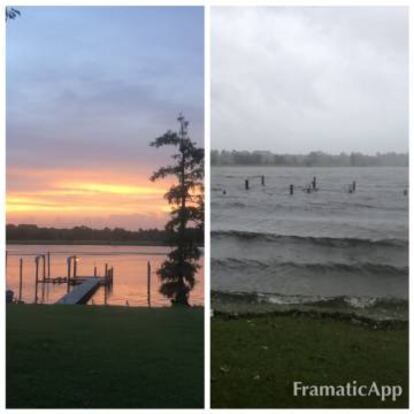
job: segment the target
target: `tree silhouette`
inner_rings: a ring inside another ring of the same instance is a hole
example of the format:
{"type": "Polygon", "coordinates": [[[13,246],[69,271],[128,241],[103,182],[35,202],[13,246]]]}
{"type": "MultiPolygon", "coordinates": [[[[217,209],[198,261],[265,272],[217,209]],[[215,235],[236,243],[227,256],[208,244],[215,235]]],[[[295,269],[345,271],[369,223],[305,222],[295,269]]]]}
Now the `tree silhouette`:
{"type": "Polygon", "coordinates": [[[177,183],[173,184],[165,196],[172,208],[170,221],[165,226],[168,236],[169,244],[174,248],[170,253],[157,272],[161,279],[160,293],[171,299],[172,303],[189,306],[189,294],[195,284],[195,275],[200,266],[198,262],[201,253],[195,236],[194,227],[202,230],[204,225],[204,149],[197,147],[188,136],[188,122],[181,113],[177,119],[180,125],[179,133],[168,131],[162,136],[154,140],[150,145],[157,148],[168,145],[176,147],[177,152],[171,156],[175,164],[159,168],[151,177],[152,182],[169,176],[177,177],[177,183]]]}
{"type": "Polygon", "coordinates": [[[5,18],[6,22],[10,19],[14,20],[16,17],[21,15],[21,12],[18,10],[12,7],[6,7],[5,10],[5,18]]]}

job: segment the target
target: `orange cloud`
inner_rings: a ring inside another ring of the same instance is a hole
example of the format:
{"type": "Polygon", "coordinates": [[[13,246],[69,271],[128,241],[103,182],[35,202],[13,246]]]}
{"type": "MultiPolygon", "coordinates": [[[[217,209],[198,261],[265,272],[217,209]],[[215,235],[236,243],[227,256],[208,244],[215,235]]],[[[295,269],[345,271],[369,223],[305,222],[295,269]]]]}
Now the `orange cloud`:
{"type": "Polygon", "coordinates": [[[110,184],[95,182],[70,182],[68,183],[62,183],[58,185],[64,188],[70,189],[67,191],[72,191],[82,193],[82,192],[103,193],[109,194],[130,195],[138,195],[136,196],[146,195],[165,194],[165,189],[158,188],[154,187],[136,186],[120,184],[110,184]]]}
{"type": "Polygon", "coordinates": [[[6,206],[7,217],[9,221],[17,222],[40,219],[44,222],[47,217],[63,219],[69,217],[72,221],[78,218],[80,225],[83,217],[94,218],[101,218],[115,216],[145,215],[147,217],[154,217],[155,222],[159,223],[161,216],[167,218],[170,207],[163,197],[168,187],[165,182],[151,183],[148,178],[149,174],[138,176],[129,173],[117,174],[106,171],[97,172],[57,170],[48,171],[44,170],[24,174],[20,171],[8,171],[6,206]]]}

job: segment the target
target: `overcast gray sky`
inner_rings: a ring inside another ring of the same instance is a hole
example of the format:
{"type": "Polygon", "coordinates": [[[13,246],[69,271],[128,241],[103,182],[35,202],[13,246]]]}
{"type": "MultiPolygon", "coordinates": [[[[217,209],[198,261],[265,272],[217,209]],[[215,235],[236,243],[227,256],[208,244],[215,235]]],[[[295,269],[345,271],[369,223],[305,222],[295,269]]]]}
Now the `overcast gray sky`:
{"type": "Polygon", "coordinates": [[[316,149],[332,153],[358,151],[369,153],[393,151],[402,152],[408,151],[408,9],[404,7],[224,7],[216,7],[211,12],[212,34],[212,69],[212,149],[269,150],[280,153],[305,153],[316,149]]]}

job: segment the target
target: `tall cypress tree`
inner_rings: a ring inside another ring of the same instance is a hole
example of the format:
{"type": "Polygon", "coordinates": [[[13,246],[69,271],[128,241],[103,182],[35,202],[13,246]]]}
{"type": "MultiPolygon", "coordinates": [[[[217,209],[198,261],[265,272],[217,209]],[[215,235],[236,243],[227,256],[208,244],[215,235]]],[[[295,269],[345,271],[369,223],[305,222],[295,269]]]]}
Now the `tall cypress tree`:
{"type": "Polygon", "coordinates": [[[177,177],[177,181],[164,196],[172,207],[171,218],[165,227],[169,237],[169,243],[173,248],[157,272],[162,281],[160,292],[171,300],[173,304],[179,304],[189,306],[189,294],[196,282],[195,276],[199,267],[198,261],[201,254],[194,228],[199,229],[199,234],[203,232],[204,226],[204,149],[196,147],[196,143],[192,142],[188,135],[188,122],[181,113],[178,119],[180,127],[178,132],[167,131],[164,135],[154,140],[150,145],[157,148],[168,145],[175,147],[176,151],[172,156],[174,163],[156,170],[151,177],[152,181],[171,176],[177,177]]]}

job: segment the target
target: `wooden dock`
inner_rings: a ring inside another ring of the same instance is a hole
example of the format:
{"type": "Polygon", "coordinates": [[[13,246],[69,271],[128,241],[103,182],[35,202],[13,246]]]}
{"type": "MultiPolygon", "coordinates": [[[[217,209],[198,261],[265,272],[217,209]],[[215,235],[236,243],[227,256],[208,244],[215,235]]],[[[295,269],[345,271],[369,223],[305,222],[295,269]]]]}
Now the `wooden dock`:
{"type": "MultiPolygon", "coordinates": [[[[88,275],[78,275],[77,270],[78,257],[75,255],[68,256],[66,260],[67,268],[67,275],[55,276],[51,276],[51,270],[50,253],[45,254],[40,254],[35,257],[35,281],[34,304],[39,303],[39,285],[42,285],[41,294],[41,303],[44,303],[45,287],[49,284],[66,284],[67,288],[67,293],[56,302],[56,304],[85,304],[101,286],[104,288],[104,303],[106,306],[108,297],[112,292],[114,277],[114,269],[105,262],[104,275],[100,277],[96,264],[94,267],[93,272],[88,275]]],[[[22,302],[23,272],[23,259],[19,259],[19,295],[17,301],[18,303],[22,302]]]]}
{"type": "Polygon", "coordinates": [[[89,298],[93,295],[100,285],[105,285],[106,281],[105,277],[99,277],[92,276],[88,277],[84,277],[78,278],[78,284],[69,292],[56,302],[56,304],[83,304],[87,302],[89,298]]]}

